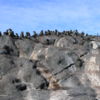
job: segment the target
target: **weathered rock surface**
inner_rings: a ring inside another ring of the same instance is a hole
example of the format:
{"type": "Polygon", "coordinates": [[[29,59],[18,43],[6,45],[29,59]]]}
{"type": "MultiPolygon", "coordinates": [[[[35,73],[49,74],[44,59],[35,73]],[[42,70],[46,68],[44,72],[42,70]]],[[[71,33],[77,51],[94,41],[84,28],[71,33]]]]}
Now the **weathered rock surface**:
{"type": "Polygon", "coordinates": [[[9,36],[1,36],[0,39],[0,100],[100,100],[100,36],[97,41],[94,36],[94,41],[92,36],[78,36],[64,35],[60,37],[61,36],[53,35],[47,36],[39,36],[35,38],[34,37],[26,38],[20,39],[22,38],[13,38],[9,36]],[[92,39],[88,40],[88,37],[92,39]]]}

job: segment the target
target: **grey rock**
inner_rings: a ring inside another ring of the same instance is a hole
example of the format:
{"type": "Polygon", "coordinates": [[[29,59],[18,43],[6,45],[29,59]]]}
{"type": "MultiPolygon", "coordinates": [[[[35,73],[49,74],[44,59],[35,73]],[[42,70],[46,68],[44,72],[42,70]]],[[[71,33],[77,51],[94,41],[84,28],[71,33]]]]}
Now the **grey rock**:
{"type": "Polygon", "coordinates": [[[33,40],[31,39],[32,40],[28,39],[20,39],[15,41],[16,46],[19,50],[19,56],[21,57],[25,57],[25,58],[29,57],[34,48],[35,44],[33,40]]]}
{"type": "MultiPolygon", "coordinates": [[[[6,46],[10,49],[12,49],[8,52],[10,52],[10,55],[19,56],[19,52],[15,44],[15,42],[11,37],[7,36],[4,36],[0,37],[0,49],[4,48],[6,46]]],[[[7,52],[6,50],[5,52],[7,52]]]]}
{"type": "Polygon", "coordinates": [[[94,37],[90,36],[90,40],[88,40],[87,36],[77,35],[68,35],[61,34],[63,35],[50,35],[38,36],[34,39],[33,37],[20,39],[21,38],[13,38],[9,36],[1,36],[0,39],[0,100],[99,100],[100,98],[100,67],[99,69],[100,63],[100,41],[95,38],[94,41],[90,41],[94,39],[92,38],[94,37]]]}

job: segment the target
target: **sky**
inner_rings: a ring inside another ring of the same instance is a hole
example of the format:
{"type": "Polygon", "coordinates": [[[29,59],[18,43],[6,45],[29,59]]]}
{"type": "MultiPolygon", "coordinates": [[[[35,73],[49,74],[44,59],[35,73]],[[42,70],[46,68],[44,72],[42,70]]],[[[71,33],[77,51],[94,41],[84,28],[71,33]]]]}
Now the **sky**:
{"type": "Polygon", "coordinates": [[[0,31],[2,32],[6,31],[6,29],[10,28],[19,33],[22,31],[27,32],[31,32],[31,34],[34,30],[38,32],[41,30],[53,30],[58,29],[59,31],[68,30],[76,30],[76,28],[80,32],[84,31],[86,33],[93,34],[97,34],[97,32],[100,36],[100,0],[0,0],[0,31]]]}

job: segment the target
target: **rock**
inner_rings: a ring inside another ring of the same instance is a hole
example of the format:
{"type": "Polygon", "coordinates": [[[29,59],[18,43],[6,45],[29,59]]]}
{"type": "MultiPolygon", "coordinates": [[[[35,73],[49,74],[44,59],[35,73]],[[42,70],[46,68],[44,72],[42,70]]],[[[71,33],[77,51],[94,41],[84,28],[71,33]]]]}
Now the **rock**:
{"type": "Polygon", "coordinates": [[[54,37],[50,36],[52,37],[48,36],[40,37],[42,36],[39,37],[39,42],[45,45],[53,45],[55,41],[57,38],[56,36],[52,36],[54,37]]]}
{"type": "Polygon", "coordinates": [[[100,47],[100,42],[92,41],[91,40],[90,44],[94,50],[95,49],[96,49],[100,47]]]}
{"type": "Polygon", "coordinates": [[[65,31],[64,34],[54,35],[44,35],[35,37],[25,38],[16,38],[5,35],[0,37],[0,100],[99,100],[100,98],[100,74],[100,67],[99,69],[100,63],[100,40],[95,37],[89,36],[89,41],[87,36],[79,35],[67,35],[69,34],[65,35],[65,31]]]}
{"type": "Polygon", "coordinates": [[[100,96],[100,89],[99,91],[100,86],[99,81],[100,83],[100,79],[99,75],[100,71],[100,66],[99,68],[100,64],[100,61],[99,63],[100,58],[99,54],[100,56],[100,51],[97,47],[99,46],[94,44],[93,49],[91,49],[91,51],[88,55],[84,57],[85,63],[85,72],[88,78],[91,83],[91,87],[97,92],[98,96],[97,95],[98,99],[100,99],[99,94],[100,96]]]}
{"type": "Polygon", "coordinates": [[[10,71],[14,69],[16,67],[14,63],[12,58],[7,56],[0,55],[0,65],[1,63],[0,68],[0,74],[3,75],[7,75],[5,74],[10,73],[10,71]]]}
{"type": "Polygon", "coordinates": [[[8,53],[7,49],[8,50],[9,48],[9,51],[10,55],[19,56],[19,52],[16,46],[14,41],[11,37],[7,36],[4,36],[0,37],[0,46],[1,50],[2,48],[6,50],[4,51],[8,53]],[[5,48],[6,47],[8,48],[5,48]]]}
{"type": "Polygon", "coordinates": [[[30,56],[30,60],[31,59],[37,60],[44,59],[44,48],[42,44],[41,43],[37,43],[39,44],[36,44],[32,53],[30,56]]]}
{"type": "Polygon", "coordinates": [[[15,42],[16,46],[19,50],[19,56],[21,57],[25,57],[25,58],[29,57],[32,52],[34,48],[34,44],[35,45],[33,40],[27,39],[20,39],[16,41],[15,42]]]}
{"type": "MultiPolygon", "coordinates": [[[[30,62],[31,61],[26,60],[23,65],[24,67],[23,68],[19,70],[18,74],[18,78],[22,80],[22,83],[25,83],[29,85],[29,87],[33,88],[34,89],[38,89],[43,88],[43,83],[45,86],[47,82],[46,81],[40,74],[40,72],[39,74],[37,69],[33,69],[34,63],[30,62]],[[34,77],[34,78],[33,79],[33,77],[34,77]]],[[[45,88],[45,87],[44,86],[44,88],[45,88]]]]}
{"type": "Polygon", "coordinates": [[[68,48],[72,46],[72,45],[76,43],[75,39],[71,37],[63,37],[61,38],[56,41],[55,42],[54,46],[61,48],[68,48]]]}

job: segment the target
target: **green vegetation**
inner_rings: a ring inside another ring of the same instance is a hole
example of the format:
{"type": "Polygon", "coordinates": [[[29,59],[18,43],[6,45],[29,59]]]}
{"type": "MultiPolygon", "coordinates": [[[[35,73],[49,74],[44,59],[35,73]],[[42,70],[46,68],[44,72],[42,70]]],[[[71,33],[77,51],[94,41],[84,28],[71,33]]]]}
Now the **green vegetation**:
{"type": "MultiPolygon", "coordinates": [[[[77,31],[79,30],[75,30],[63,31],[61,32],[57,30],[57,29],[53,31],[49,30],[45,31],[42,30],[38,33],[35,31],[34,30],[32,35],[30,32],[26,32],[26,34],[24,34],[23,30],[20,34],[20,36],[18,33],[14,33],[14,31],[10,28],[11,29],[7,29],[5,32],[1,33],[3,32],[0,32],[0,36],[4,35],[8,36],[7,35],[11,37],[18,38],[29,38],[34,37],[35,38],[39,36],[45,36],[43,35],[48,36],[53,35],[51,36],[55,35],[60,37],[61,36],[65,36],[63,35],[68,36],[80,36],[81,38],[88,37],[88,38],[92,35],[87,35],[89,34],[82,32],[77,31]]],[[[99,37],[99,35],[96,36],[99,37]]]]}

